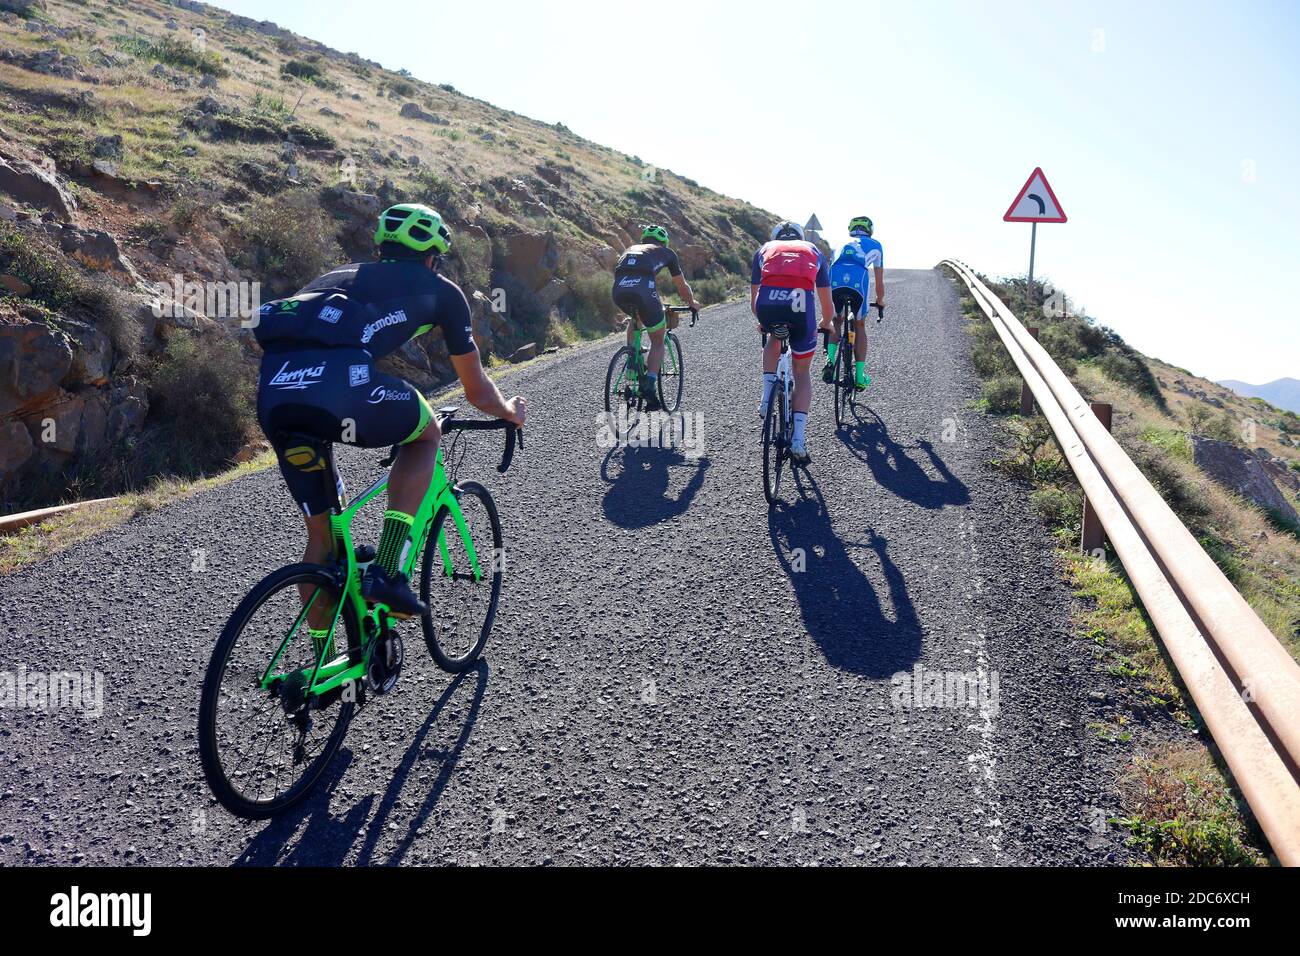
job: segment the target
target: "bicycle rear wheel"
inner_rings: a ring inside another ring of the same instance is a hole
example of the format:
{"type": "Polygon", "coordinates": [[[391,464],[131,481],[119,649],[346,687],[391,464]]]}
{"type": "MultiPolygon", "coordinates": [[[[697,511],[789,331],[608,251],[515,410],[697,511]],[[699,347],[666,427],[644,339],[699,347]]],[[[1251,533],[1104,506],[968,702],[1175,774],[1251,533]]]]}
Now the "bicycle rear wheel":
{"type": "Polygon", "coordinates": [[[663,411],[671,414],[679,410],[684,390],[684,362],[680,341],[675,333],[669,332],[665,338],[665,353],[658,380],[658,392],[663,411]]]}
{"type": "MultiPolygon", "coordinates": [[[[230,812],[246,819],[265,819],[288,809],[307,795],[343,741],[355,708],[355,699],[338,691],[327,697],[310,697],[305,693],[320,653],[308,634],[299,587],[305,588],[309,600],[332,610],[339,598],[331,577],[319,566],[301,564],[284,567],[261,581],[236,608],[215,645],[202,686],[198,729],[200,761],[213,795],[230,812]]],[[[360,647],[360,626],[346,603],[326,663],[360,647]]]]}
{"type": "Polygon", "coordinates": [[[604,401],[605,412],[614,412],[617,408],[625,406],[630,410],[634,409],[638,400],[633,398],[633,394],[635,382],[634,369],[631,365],[632,354],[630,348],[624,344],[616,351],[610,361],[605,382],[604,401]]]}
{"type": "Polygon", "coordinates": [[[836,418],[837,426],[842,425],[849,420],[848,408],[855,400],[855,378],[854,363],[855,357],[853,349],[847,342],[847,335],[840,351],[839,366],[836,371],[836,418]]]}
{"type": "Polygon", "coordinates": [[[778,380],[764,421],[763,434],[763,465],[764,493],[769,506],[779,499],[781,473],[787,454],[787,437],[785,433],[786,416],[785,411],[785,393],[782,384],[778,380]]]}
{"type": "Polygon", "coordinates": [[[464,482],[457,485],[457,497],[478,562],[480,575],[476,579],[465,542],[447,508],[442,508],[434,519],[422,560],[420,596],[430,610],[421,620],[426,643],[432,657],[440,668],[450,673],[462,673],[474,665],[486,644],[495,620],[503,579],[503,535],[496,506],[488,490],[477,482],[464,482]]]}

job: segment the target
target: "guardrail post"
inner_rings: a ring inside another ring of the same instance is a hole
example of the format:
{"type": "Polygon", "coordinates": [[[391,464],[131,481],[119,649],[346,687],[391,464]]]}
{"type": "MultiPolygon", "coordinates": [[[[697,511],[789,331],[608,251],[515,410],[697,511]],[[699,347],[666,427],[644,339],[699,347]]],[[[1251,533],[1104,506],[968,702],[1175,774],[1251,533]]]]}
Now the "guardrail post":
{"type": "MultiPolygon", "coordinates": [[[[1027,383],[1022,380],[1022,388],[1020,402],[1020,415],[1027,417],[1034,415],[1035,406],[1032,393],[1027,383]]],[[[1039,336],[1039,328],[1030,326],[1027,330],[1032,337],[1037,340],[1039,336]]]]}
{"type": "MultiPolygon", "coordinates": [[[[1087,554],[1094,554],[1104,550],[1106,538],[1102,524],[1085,495],[1084,499],[1081,550],[1087,554]]],[[[1107,403],[1090,403],[1091,409],[1109,433],[1112,428],[1113,407],[1107,403]]]]}

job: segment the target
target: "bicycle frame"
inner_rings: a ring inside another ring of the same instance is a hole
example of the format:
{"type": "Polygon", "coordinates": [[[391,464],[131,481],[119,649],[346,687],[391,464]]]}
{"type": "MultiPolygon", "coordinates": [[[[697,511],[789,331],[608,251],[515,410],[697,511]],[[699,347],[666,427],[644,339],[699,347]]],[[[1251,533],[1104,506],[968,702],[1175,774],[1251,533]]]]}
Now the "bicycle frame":
{"type": "MultiPolygon", "coordinates": [[[[341,598],[335,606],[327,637],[319,650],[311,678],[305,691],[307,697],[318,697],[365,678],[375,643],[374,637],[383,631],[380,618],[387,610],[381,605],[368,609],[360,588],[363,567],[357,561],[351,527],[358,513],[388,488],[388,477],[386,473],[351,503],[331,512],[330,525],[335,548],[335,572],[340,585],[341,598]],[[348,653],[328,661],[345,603],[350,606],[366,632],[361,660],[354,663],[348,653]]],[[[412,521],[411,546],[400,570],[411,579],[416,564],[424,550],[433,519],[443,508],[447,509],[463,542],[476,580],[481,580],[484,574],[454,489],[445,472],[443,454],[439,447],[431,483],[412,521]]],[[[321,589],[316,590],[281,643],[260,681],[262,689],[268,689],[289,675],[273,673],[289,644],[299,632],[309,612],[321,595],[321,589]]],[[[445,574],[451,576],[453,572],[444,530],[440,535],[439,545],[445,574]]]]}
{"type": "Polygon", "coordinates": [[[792,427],[792,394],[793,388],[792,365],[792,354],[787,341],[782,343],[782,350],[777,367],[777,380],[784,393],[784,410],[783,433],[788,433],[792,427]]]}

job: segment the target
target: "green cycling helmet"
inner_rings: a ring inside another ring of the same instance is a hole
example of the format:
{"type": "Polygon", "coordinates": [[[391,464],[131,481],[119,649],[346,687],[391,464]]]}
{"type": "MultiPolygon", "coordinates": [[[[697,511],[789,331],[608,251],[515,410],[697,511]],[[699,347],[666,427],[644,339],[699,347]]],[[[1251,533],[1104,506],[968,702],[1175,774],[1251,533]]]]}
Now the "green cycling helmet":
{"type": "Polygon", "coordinates": [[[848,231],[851,234],[857,230],[863,230],[869,237],[873,235],[874,228],[872,220],[868,217],[864,216],[853,217],[849,224],[848,231]]]}
{"type": "Polygon", "coordinates": [[[448,252],[451,247],[451,237],[438,212],[423,204],[397,204],[387,209],[381,214],[375,237],[375,244],[394,243],[421,254],[435,252],[440,255],[448,252]]]}
{"type": "Polygon", "coordinates": [[[657,242],[665,246],[669,246],[669,235],[667,231],[664,227],[657,225],[647,225],[643,230],[641,237],[644,240],[648,240],[657,242]]]}

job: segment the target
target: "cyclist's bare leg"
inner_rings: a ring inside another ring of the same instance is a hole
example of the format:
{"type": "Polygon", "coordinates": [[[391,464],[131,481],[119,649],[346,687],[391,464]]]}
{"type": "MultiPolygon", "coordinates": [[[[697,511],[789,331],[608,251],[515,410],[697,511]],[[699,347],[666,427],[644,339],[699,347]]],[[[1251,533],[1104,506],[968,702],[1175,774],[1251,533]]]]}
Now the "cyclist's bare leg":
{"type": "Polygon", "coordinates": [[[781,341],[774,336],[769,335],[767,341],[764,351],[763,360],[763,369],[765,374],[773,374],[777,371],[777,367],[780,359],[781,351],[781,341]]]}
{"type": "Polygon", "coordinates": [[[855,359],[858,361],[865,361],[868,349],[868,339],[866,331],[866,324],[860,315],[856,320],[855,359]]]}
{"type": "Polygon", "coordinates": [[[665,352],[666,327],[662,325],[659,329],[648,333],[651,343],[647,361],[647,370],[652,374],[658,374],[662,365],[665,352]]]}
{"type": "Polygon", "coordinates": [[[837,313],[832,317],[833,328],[830,330],[828,340],[830,344],[838,345],[841,339],[843,319],[841,313],[837,313]]]}
{"type": "Polygon", "coordinates": [[[793,392],[791,400],[791,412],[801,412],[806,414],[809,410],[811,402],[811,366],[813,354],[801,357],[792,357],[793,392]]]}
{"type": "MultiPolygon", "coordinates": [[[[330,517],[328,513],[318,514],[305,518],[308,539],[303,558],[304,563],[322,565],[328,563],[333,551],[333,545],[330,527],[330,517]]],[[[324,629],[328,627],[332,619],[334,608],[332,603],[317,601],[308,611],[307,626],[314,629],[324,629]]],[[[314,585],[299,585],[300,602],[305,606],[317,589],[314,585]]]]}
{"type": "Polygon", "coordinates": [[[388,487],[388,509],[406,514],[415,515],[428,489],[433,474],[441,433],[436,420],[431,420],[426,428],[417,438],[401,447],[399,454],[390,472],[388,487]]]}

